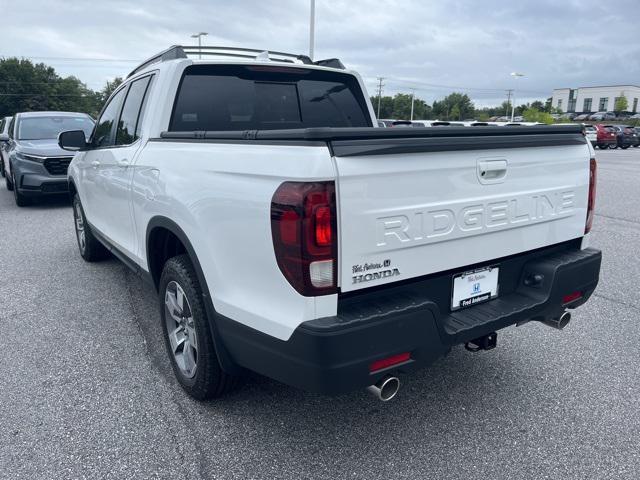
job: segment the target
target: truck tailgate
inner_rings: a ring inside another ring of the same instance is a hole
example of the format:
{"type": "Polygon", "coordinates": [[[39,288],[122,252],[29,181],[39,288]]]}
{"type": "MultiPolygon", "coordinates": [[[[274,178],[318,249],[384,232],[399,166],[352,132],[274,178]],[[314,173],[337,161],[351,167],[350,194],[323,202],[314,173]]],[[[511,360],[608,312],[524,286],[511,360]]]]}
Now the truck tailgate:
{"type": "Polygon", "coordinates": [[[342,292],[346,292],[476,264],[577,238],[584,234],[588,196],[590,151],[579,129],[523,129],[519,132],[508,127],[468,127],[464,129],[442,129],[428,137],[408,138],[363,138],[337,139],[329,142],[338,173],[337,188],[339,227],[339,281],[342,292]],[[483,128],[482,135],[475,135],[475,128],[483,128]],[[485,128],[494,129],[487,134],[485,128]]]}

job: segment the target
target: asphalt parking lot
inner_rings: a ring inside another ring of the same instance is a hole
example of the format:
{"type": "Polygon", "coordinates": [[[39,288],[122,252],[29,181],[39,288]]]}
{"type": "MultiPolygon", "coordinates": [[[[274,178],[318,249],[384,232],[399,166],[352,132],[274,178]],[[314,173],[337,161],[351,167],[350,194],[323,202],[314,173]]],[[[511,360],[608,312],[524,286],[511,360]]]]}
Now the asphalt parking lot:
{"type": "Polygon", "coordinates": [[[597,214],[591,241],[605,253],[601,281],[593,300],[575,312],[570,326],[561,333],[537,323],[500,332],[496,351],[471,354],[460,347],[428,369],[402,378],[403,386],[396,400],[383,405],[364,391],[333,398],[308,394],[257,376],[250,377],[239,391],[224,399],[204,404],[189,399],[174,380],[161,340],[159,316],[154,292],[115,259],[88,265],[78,256],[68,201],[53,201],[19,209],[2,181],[0,199],[0,477],[13,479],[96,478],[267,479],[275,478],[370,479],[377,478],[636,479],[640,466],[640,291],[636,282],[640,275],[640,148],[623,151],[598,151],[599,168],[597,214]]]}

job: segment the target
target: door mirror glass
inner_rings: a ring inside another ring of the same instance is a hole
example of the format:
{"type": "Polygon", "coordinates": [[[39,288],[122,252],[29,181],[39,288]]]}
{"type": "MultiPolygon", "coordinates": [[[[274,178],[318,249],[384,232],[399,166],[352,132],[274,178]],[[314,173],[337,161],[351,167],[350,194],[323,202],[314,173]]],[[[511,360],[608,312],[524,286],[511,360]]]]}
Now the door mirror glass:
{"type": "Polygon", "coordinates": [[[70,151],[77,151],[82,150],[87,148],[87,143],[84,131],[82,130],[73,130],[71,131],[65,131],[60,133],[58,137],[58,144],[62,149],[70,151]]]}

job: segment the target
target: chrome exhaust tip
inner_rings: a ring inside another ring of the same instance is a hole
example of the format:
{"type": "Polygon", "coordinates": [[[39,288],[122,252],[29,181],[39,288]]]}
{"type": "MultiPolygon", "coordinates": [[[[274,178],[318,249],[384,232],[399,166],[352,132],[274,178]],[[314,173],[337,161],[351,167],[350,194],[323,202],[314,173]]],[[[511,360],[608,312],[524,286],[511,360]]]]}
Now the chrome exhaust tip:
{"type": "Polygon", "coordinates": [[[558,330],[564,329],[569,323],[571,319],[571,314],[569,311],[565,311],[560,317],[545,320],[541,323],[543,323],[558,330]]]}
{"type": "Polygon", "coordinates": [[[368,387],[366,389],[381,401],[385,402],[390,400],[394,398],[398,392],[400,385],[400,381],[397,377],[391,376],[386,376],[380,380],[375,384],[368,387]]]}

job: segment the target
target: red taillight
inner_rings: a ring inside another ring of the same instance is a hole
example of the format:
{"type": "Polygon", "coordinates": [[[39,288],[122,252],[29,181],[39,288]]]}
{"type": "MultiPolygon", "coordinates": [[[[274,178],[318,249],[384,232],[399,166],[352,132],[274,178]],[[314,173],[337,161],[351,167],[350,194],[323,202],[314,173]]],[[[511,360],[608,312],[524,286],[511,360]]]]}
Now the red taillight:
{"type": "Polygon", "coordinates": [[[303,295],[308,296],[331,294],[337,292],[337,248],[335,242],[336,225],[335,192],[334,182],[284,182],[276,191],[272,199],[271,210],[272,237],[278,266],[285,277],[296,290],[303,295]]]}
{"type": "Polygon", "coordinates": [[[329,206],[324,206],[316,209],[315,214],[315,237],[317,245],[322,246],[330,246],[332,241],[331,211],[329,206]]]}
{"type": "Polygon", "coordinates": [[[572,293],[564,296],[562,300],[562,305],[566,305],[575,301],[581,298],[582,298],[582,292],[580,291],[576,291],[572,293]]]}
{"type": "Polygon", "coordinates": [[[590,158],[590,166],[589,187],[588,196],[587,215],[585,227],[585,234],[589,233],[592,227],[594,215],[595,202],[596,194],[597,172],[597,164],[595,158],[590,158]]]}
{"type": "Polygon", "coordinates": [[[410,359],[410,355],[409,351],[404,353],[399,354],[379,360],[378,360],[369,365],[369,369],[371,373],[408,361],[410,359]]]}

